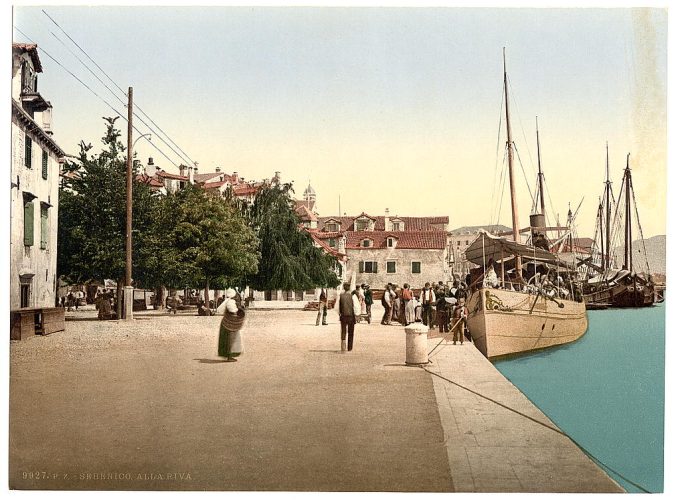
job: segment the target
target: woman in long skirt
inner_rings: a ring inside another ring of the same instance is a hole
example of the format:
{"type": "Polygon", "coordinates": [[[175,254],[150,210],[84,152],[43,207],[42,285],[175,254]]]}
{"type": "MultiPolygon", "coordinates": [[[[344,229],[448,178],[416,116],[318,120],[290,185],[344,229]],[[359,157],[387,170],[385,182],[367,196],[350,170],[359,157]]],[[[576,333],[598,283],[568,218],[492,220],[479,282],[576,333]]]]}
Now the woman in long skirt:
{"type": "Polygon", "coordinates": [[[240,332],[245,318],[245,310],[238,308],[234,299],[236,292],[231,288],[226,291],[225,308],[219,331],[218,350],[218,355],[224,358],[228,362],[236,362],[238,357],[243,351],[242,344],[242,340],[240,332]]]}

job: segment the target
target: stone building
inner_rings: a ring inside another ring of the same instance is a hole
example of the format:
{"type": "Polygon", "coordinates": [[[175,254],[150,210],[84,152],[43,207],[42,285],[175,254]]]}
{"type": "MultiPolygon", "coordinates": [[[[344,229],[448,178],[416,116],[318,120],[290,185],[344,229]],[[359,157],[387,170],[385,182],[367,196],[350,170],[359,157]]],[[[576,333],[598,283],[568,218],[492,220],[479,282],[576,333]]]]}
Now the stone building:
{"type": "Polygon", "coordinates": [[[56,306],[57,268],[58,201],[60,178],[60,165],[65,153],[52,138],[52,105],[38,93],[37,75],[42,72],[37,46],[33,44],[13,43],[12,48],[12,65],[11,168],[11,180],[10,293],[10,308],[29,307],[52,307],[56,306]]]}
{"type": "Polygon", "coordinates": [[[349,282],[353,275],[357,283],[366,283],[373,289],[379,289],[389,282],[401,285],[407,283],[416,288],[422,287],[425,282],[450,281],[451,275],[447,260],[447,236],[448,216],[425,217],[391,216],[387,209],[384,216],[373,216],[363,213],[355,217],[337,216],[318,217],[316,230],[312,230],[315,237],[324,242],[331,248],[346,256],[346,270],[344,279],[349,282]]]}

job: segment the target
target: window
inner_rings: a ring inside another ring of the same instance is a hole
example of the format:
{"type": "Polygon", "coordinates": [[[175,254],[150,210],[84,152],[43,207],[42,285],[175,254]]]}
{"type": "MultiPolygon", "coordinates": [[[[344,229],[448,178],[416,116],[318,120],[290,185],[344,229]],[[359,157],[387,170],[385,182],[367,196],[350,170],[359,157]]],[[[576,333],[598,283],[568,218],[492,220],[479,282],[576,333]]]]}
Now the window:
{"type": "Polygon", "coordinates": [[[328,241],[328,245],[331,247],[335,248],[337,245],[337,240],[334,238],[330,238],[328,241]]]}
{"type": "Polygon", "coordinates": [[[358,231],[364,231],[368,229],[368,221],[366,220],[359,220],[355,221],[355,230],[358,231]]]}
{"type": "Polygon", "coordinates": [[[42,176],[43,180],[48,178],[48,154],[46,151],[42,151],[42,176]]]}
{"type": "Polygon", "coordinates": [[[461,241],[459,240],[456,242],[457,246],[461,246],[461,241]]]}
{"type": "Polygon", "coordinates": [[[421,272],[421,262],[417,261],[415,261],[411,263],[411,268],[412,266],[411,272],[414,274],[420,274],[421,272]]]}
{"type": "Polygon", "coordinates": [[[40,249],[47,249],[48,245],[49,233],[49,214],[48,209],[49,207],[45,204],[41,203],[41,214],[40,212],[41,220],[41,232],[40,249]]]}
{"type": "Polygon", "coordinates": [[[466,240],[465,243],[466,246],[469,246],[469,240],[466,240]]]}
{"type": "Polygon", "coordinates": [[[401,231],[402,229],[402,227],[401,222],[395,222],[393,223],[392,224],[392,231],[401,231]]]}
{"type": "Polygon", "coordinates": [[[28,169],[32,168],[32,142],[31,138],[27,135],[26,134],[25,141],[25,165],[28,169]]]}
{"type": "Polygon", "coordinates": [[[388,274],[391,274],[396,273],[396,261],[387,261],[386,264],[386,270],[388,274]]]}
{"type": "Polygon", "coordinates": [[[369,239],[364,239],[363,241],[362,239],[361,245],[362,247],[367,248],[371,247],[371,245],[372,241],[369,239]]]}
{"type": "Polygon", "coordinates": [[[25,195],[24,198],[24,245],[28,246],[32,246],[34,243],[34,209],[33,198],[25,195]]]}
{"type": "Polygon", "coordinates": [[[359,272],[362,273],[377,273],[378,271],[378,263],[374,261],[360,261],[359,264],[359,272]]]}
{"type": "Polygon", "coordinates": [[[20,276],[20,307],[31,307],[31,287],[32,277],[20,276]]]}
{"type": "Polygon", "coordinates": [[[330,232],[335,232],[339,231],[339,225],[336,223],[327,223],[326,226],[326,230],[330,232]]]}
{"type": "Polygon", "coordinates": [[[387,238],[387,247],[388,247],[392,248],[396,246],[396,242],[394,238],[387,238]]]}

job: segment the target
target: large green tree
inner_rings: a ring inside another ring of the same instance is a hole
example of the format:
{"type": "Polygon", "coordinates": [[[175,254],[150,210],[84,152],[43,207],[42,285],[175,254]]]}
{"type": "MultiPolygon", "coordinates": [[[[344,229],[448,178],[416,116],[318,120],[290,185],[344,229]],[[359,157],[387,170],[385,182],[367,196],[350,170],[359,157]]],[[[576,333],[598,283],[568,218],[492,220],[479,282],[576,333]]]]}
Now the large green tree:
{"type": "MultiPolygon", "coordinates": [[[[103,150],[97,154],[90,154],[92,147],[81,142],[79,160],[66,163],[65,170],[75,175],[63,177],[60,193],[58,243],[58,273],[72,283],[84,283],[90,281],[101,281],[106,278],[117,280],[120,286],[124,278],[126,261],[125,243],[126,221],[126,162],[125,149],[120,140],[120,131],[114,127],[116,118],[106,118],[106,135],[102,138],[103,150]]],[[[133,185],[133,257],[147,244],[145,240],[158,199],[146,184],[135,181],[133,185]]],[[[133,276],[146,274],[146,270],[140,268],[146,263],[133,259],[133,276]]]]}
{"type": "Polygon", "coordinates": [[[340,283],[334,270],[336,264],[335,259],[314,245],[310,235],[301,229],[301,222],[293,207],[292,188],[290,184],[273,183],[264,185],[258,192],[253,203],[248,210],[249,221],[259,238],[261,259],[259,271],[249,277],[249,284],[258,290],[296,290],[307,289],[319,286],[334,287],[340,283]]]}
{"type": "Polygon", "coordinates": [[[242,284],[246,275],[257,273],[259,257],[257,237],[237,208],[222,197],[208,193],[190,184],[185,188],[161,198],[153,226],[154,239],[149,248],[149,259],[153,259],[164,270],[156,277],[165,284],[176,288],[185,287],[223,288],[236,284],[242,284]]]}

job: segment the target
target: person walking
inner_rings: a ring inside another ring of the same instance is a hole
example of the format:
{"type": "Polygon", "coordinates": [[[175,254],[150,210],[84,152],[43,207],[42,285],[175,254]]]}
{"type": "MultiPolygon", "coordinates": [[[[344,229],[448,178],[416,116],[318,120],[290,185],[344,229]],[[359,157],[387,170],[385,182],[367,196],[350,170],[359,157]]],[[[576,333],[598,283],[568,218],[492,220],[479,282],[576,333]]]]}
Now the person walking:
{"type": "Polygon", "coordinates": [[[321,320],[322,325],[327,325],[327,304],[328,306],[327,290],[323,287],[320,292],[319,299],[318,312],[316,320],[316,326],[319,326],[321,320]]]}
{"type": "Polygon", "coordinates": [[[364,298],[366,307],[367,323],[370,324],[371,322],[371,308],[373,301],[372,293],[369,286],[367,284],[363,284],[362,287],[364,290],[364,298]]]}
{"type": "Polygon", "coordinates": [[[350,283],[343,283],[343,292],[339,297],[339,305],[338,309],[341,327],[341,352],[351,351],[353,347],[354,331],[354,326],[356,322],[355,313],[356,308],[360,306],[354,294],[350,293],[350,283]]]}
{"type": "Polygon", "coordinates": [[[462,345],[465,339],[464,332],[468,315],[468,309],[465,305],[464,299],[460,298],[454,308],[452,316],[453,327],[453,340],[454,346],[458,340],[462,345]]]}
{"type": "Polygon", "coordinates": [[[245,309],[238,306],[235,300],[236,292],[233,288],[228,288],[225,294],[225,311],[219,328],[218,351],[218,356],[222,357],[227,362],[237,362],[236,358],[242,354],[243,350],[242,339],[240,331],[243,325],[245,318],[245,309]]]}

